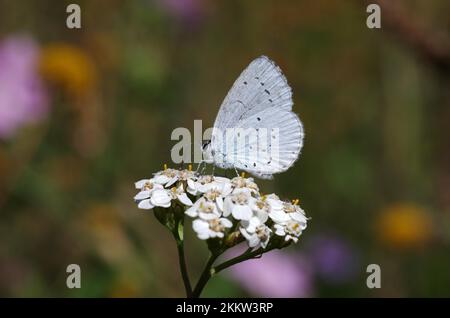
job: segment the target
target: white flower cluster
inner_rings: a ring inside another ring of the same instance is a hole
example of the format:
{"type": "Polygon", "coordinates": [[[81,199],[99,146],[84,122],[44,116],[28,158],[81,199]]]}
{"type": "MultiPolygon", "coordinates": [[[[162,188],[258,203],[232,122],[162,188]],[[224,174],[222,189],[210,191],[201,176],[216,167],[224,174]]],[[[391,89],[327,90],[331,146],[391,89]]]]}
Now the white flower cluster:
{"type": "Polygon", "coordinates": [[[135,183],[136,188],[140,191],[134,198],[140,209],[169,208],[175,204],[181,205],[189,217],[193,218],[193,228],[199,238],[205,240],[212,238],[222,238],[233,232],[239,232],[251,248],[261,247],[265,248],[273,236],[284,237],[284,241],[292,241],[296,242],[307,225],[307,219],[297,200],[290,202],[283,201],[275,194],[261,195],[257,185],[252,178],[238,177],[231,179],[223,177],[208,175],[199,175],[190,170],[179,170],[166,168],[162,171],[156,173],[153,178],[141,180],[135,183]]]}

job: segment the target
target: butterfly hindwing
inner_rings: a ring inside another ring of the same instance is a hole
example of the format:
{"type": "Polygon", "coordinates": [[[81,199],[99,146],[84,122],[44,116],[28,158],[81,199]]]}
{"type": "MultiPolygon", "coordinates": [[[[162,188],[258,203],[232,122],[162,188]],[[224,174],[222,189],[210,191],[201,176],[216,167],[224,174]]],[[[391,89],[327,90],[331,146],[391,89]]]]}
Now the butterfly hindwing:
{"type": "Polygon", "coordinates": [[[302,125],[297,115],[289,111],[280,111],[270,108],[243,121],[236,131],[236,135],[227,137],[226,143],[235,145],[233,153],[229,157],[233,161],[236,168],[243,170],[260,177],[267,174],[266,178],[273,174],[287,170],[295,162],[298,157],[303,144],[303,138],[304,134],[302,125]],[[243,133],[247,136],[236,136],[243,133]],[[234,141],[239,139],[241,142],[234,141]]]}

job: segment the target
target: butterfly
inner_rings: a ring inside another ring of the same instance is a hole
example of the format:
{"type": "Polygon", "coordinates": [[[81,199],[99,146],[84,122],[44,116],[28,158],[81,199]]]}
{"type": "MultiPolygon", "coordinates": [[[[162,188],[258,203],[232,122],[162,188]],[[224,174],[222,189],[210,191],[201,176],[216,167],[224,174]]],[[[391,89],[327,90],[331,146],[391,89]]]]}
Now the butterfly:
{"type": "Polygon", "coordinates": [[[299,118],[292,110],[293,103],[292,96],[292,90],[281,70],[272,60],[265,56],[261,56],[252,61],[236,80],[222,103],[214,123],[210,140],[203,144],[203,151],[204,161],[225,169],[232,168],[242,170],[262,179],[272,179],[273,175],[285,171],[291,167],[297,159],[303,144],[304,133],[302,124],[299,118]]]}

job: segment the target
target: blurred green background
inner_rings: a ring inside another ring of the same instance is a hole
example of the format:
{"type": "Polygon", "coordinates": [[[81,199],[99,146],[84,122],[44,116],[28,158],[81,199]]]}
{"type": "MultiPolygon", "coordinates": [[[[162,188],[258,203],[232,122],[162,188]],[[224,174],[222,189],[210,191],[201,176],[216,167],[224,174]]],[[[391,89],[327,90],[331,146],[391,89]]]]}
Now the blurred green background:
{"type": "MultiPolygon", "coordinates": [[[[66,6],[74,1],[27,1],[0,0],[0,296],[89,297],[183,297],[175,245],[169,233],[155,220],[151,212],[139,211],[133,201],[135,181],[149,177],[167,162],[170,167],[171,131],[178,126],[193,129],[193,119],[203,119],[204,130],[212,125],[222,100],[239,74],[250,61],[264,53],[280,65],[294,91],[294,110],[304,122],[305,142],[299,161],[290,170],[271,181],[258,182],[263,192],[301,200],[301,205],[311,219],[298,245],[281,252],[302,262],[293,268],[301,278],[293,297],[373,297],[450,296],[450,143],[449,138],[450,106],[448,52],[450,2],[443,0],[421,1],[394,1],[397,8],[381,7],[382,29],[367,29],[366,1],[301,1],[113,0],[75,1],[81,8],[81,30],[66,28],[66,6]],[[80,264],[82,272],[82,289],[66,288],[67,264],[80,264]],[[382,289],[366,288],[367,264],[380,264],[382,273],[382,289]]],[[[204,296],[266,296],[274,294],[253,286],[241,276],[226,271],[209,284],[204,296]]],[[[192,280],[199,276],[207,254],[205,243],[195,238],[188,224],[187,255],[192,280]]],[[[262,269],[261,275],[277,277],[277,262],[262,269]]]]}

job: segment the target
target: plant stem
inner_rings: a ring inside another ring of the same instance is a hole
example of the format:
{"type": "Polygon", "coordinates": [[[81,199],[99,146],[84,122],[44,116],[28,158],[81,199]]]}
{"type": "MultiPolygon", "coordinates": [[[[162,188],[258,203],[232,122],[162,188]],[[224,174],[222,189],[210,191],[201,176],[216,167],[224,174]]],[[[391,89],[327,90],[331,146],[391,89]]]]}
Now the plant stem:
{"type": "Polygon", "coordinates": [[[205,286],[214,273],[213,269],[212,271],[212,266],[214,262],[220,254],[210,254],[209,258],[201,275],[198,282],[195,287],[192,293],[192,297],[194,298],[198,298],[203,290],[205,286]]]}
{"type": "Polygon", "coordinates": [[[184,249],[184,219],[182,218],[176,222],[176,226],[172,229],[172,233],[176,241],[179,261],[179,265],[181,274],[183,281],[186,293],[186,297],[192,297],[192,287],[190,282],[186,264],[184,249]]]}
{"type": "Polygon", "coordinates": [[[185,260],[184,249],[184,242],[181,240],[177,240],[177,246],[180,270],[184,285],[186,293],[186,297],[190,298],[191,296],[192,298],[192,289],[188,274],[185,260]]]}
{"type": "Polygon", "coordinates": [[[264,248],[260,248],[252,252],[248,250],[239,256],[236,257],[224,262],[224,263],[220,264],[213,268],[213,270],[212,270],[215,274],[231,266],[236,264],[253,258],[261,254],[268,252],[274,248],[262,249],[264,248]]]}
{"type": "Polygon", "coordinates": [[[252,252],[251,249],[248,250],[242,254],[223,263],[215,267],[211,267],[215,261],[222,253],[215,254],[211,254],[199,279],[199,280],[192,293],[192,297],[196,298],[200,297],[201,293],[209,280],[212,276],[229,267],[238,263],[254,258],[259,255],[274,249],[274,248],[268,248],[266,249],[260,248],[252,252]]]}

